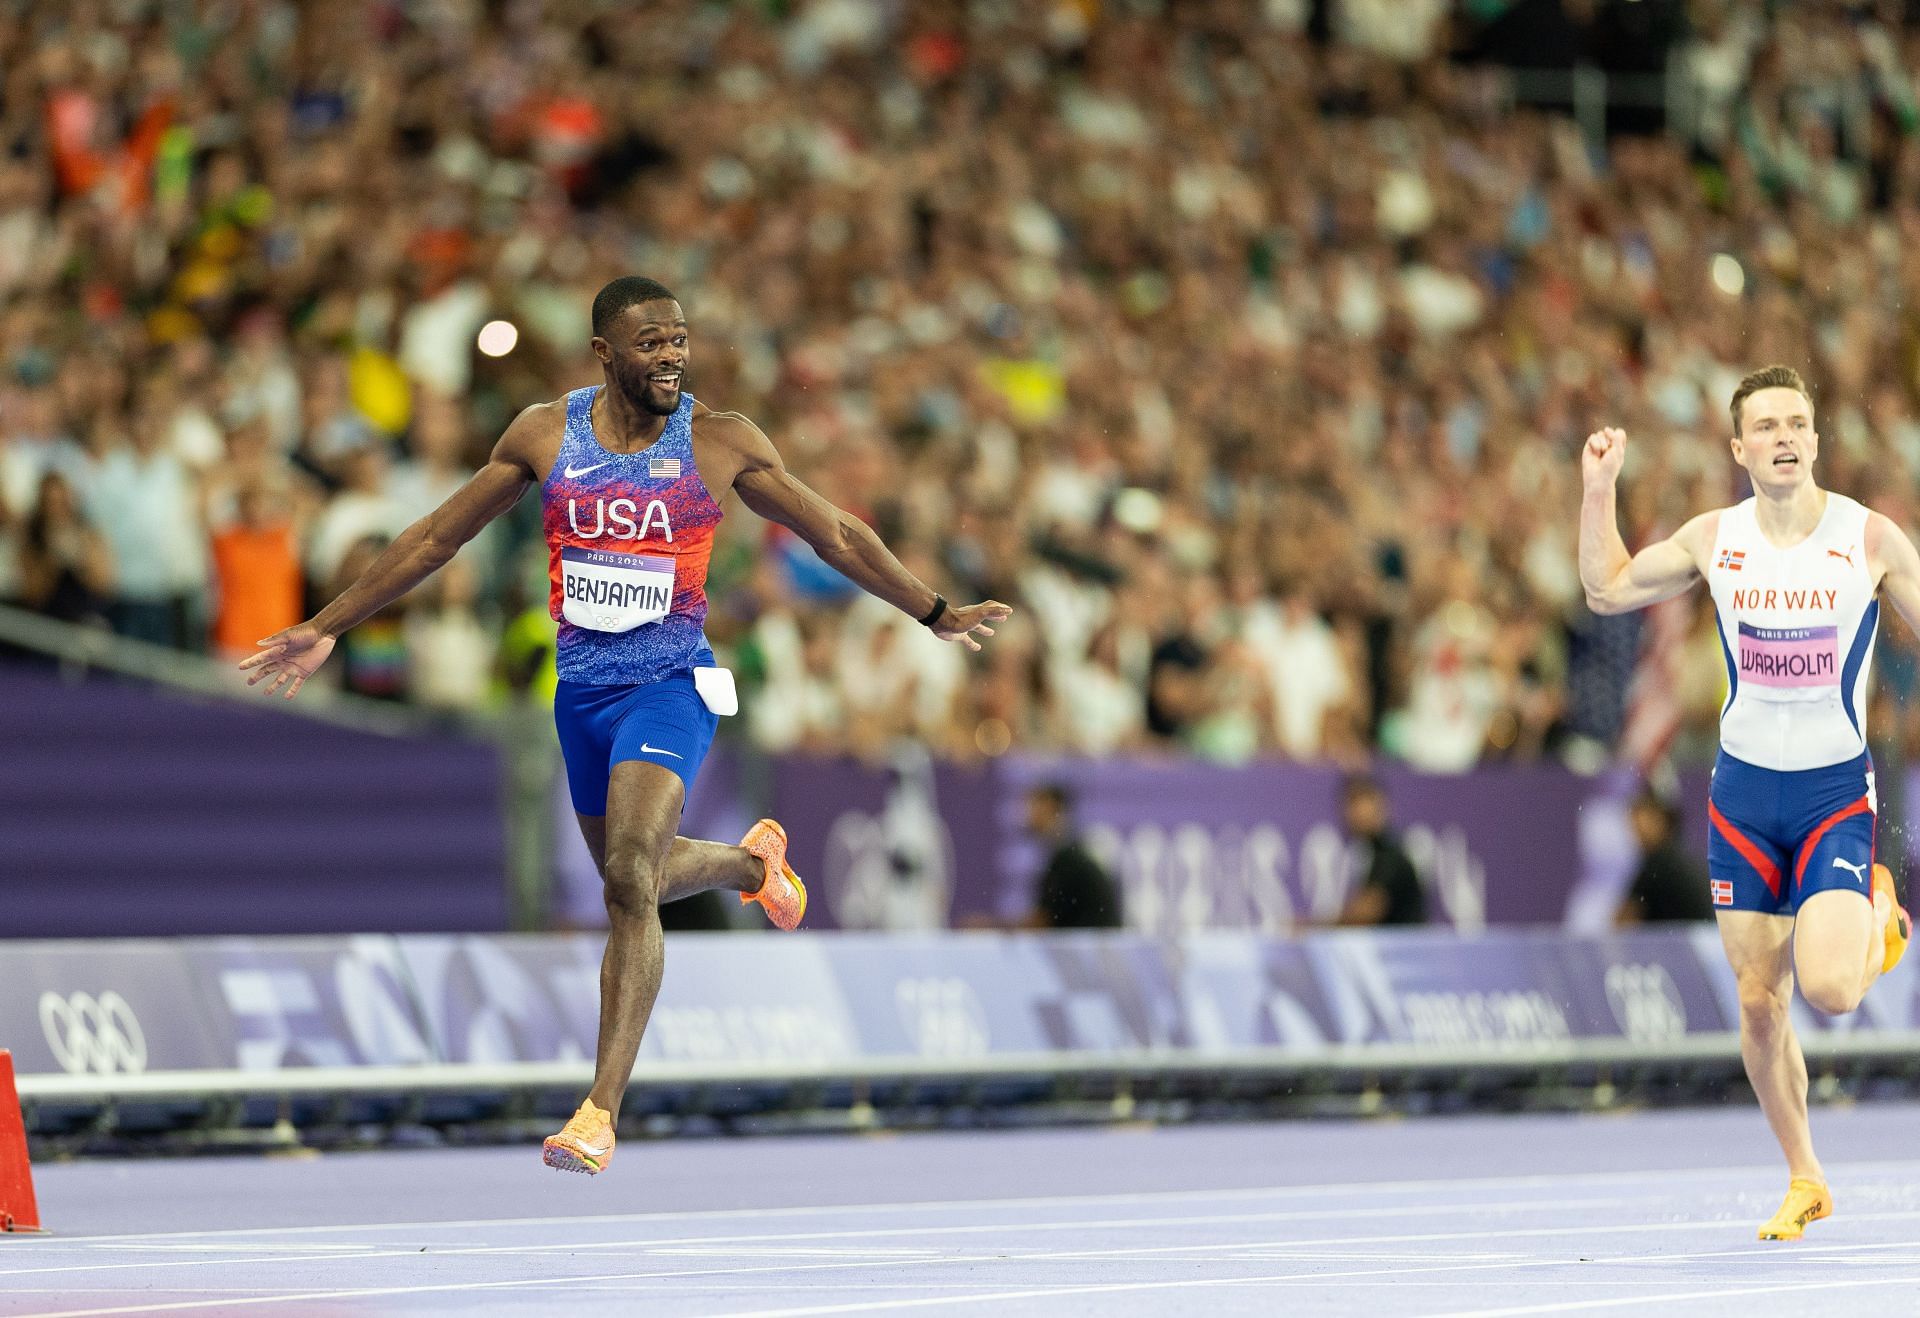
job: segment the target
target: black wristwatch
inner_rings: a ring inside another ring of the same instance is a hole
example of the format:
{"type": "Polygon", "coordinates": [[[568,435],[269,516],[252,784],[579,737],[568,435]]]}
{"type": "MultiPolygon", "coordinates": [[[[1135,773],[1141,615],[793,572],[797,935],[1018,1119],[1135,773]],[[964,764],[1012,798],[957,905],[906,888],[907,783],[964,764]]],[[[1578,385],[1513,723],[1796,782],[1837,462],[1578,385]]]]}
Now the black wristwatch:
{"type": "Polygon", "coordinates": [[[933,628],[945,614],[948,608],[948,603],[942,595],[936,593],[933,606],[929,613],[919,621],[922,626],[933,628]]]}

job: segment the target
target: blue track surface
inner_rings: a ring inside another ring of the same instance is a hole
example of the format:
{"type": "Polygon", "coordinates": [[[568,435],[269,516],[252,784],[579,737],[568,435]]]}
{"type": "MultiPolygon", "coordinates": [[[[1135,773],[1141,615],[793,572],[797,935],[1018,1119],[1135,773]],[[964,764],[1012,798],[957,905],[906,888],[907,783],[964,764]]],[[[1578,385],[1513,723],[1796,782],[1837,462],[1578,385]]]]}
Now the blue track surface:
{"type": "Polygon", "coordinates": [[[786,1315],[916,1311],[1010,1314],[1200,1314],[1505,1315],[1620,1311],[1713,1315],[1804,1314],[1811,1300],[1874,1314],[1920,1311],[1920,1162],[1903,1159],[1920,1107],[1881,1105],[1816,1112],[1815,1125],[1840,1210],[1797,1245],[1759,1245],[1752,1236],[1786,1186],[1757,1109],[1576,1117],[1505,1116],[1392,1121],[623,1144],[609,1172],[595,1179],[548,1172],[536,1147],[242,1159],[84,1163],[38,1169],[42,1214],[56,1236],[0,1239],[0,1314],[208,1313],[323,1314],[421,1313],[786,1315]]]}

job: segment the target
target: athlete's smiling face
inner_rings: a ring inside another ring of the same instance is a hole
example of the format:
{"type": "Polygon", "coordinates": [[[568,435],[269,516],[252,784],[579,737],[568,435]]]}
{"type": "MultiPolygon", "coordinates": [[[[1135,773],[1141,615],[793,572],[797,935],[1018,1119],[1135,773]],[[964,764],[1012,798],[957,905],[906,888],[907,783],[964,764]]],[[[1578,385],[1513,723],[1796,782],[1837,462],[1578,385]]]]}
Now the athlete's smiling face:
{"type": "Polygon", "coordinates": [[[1743,401],[1741,434],[1731,440],[1735,460],[1748,471],[1757,492],[1784,494],[1812,479],[1812,468],[1818,454],[1819,438],[1814,428],[1811,401],[1797,389],[1771,386],[1755,391],[1743,401]]]}
{"type": "Polygon", "coordinates": [[[611,384],[637,406],[655,415],[670,416],[679,406],[684,372],[689,358],[688,329],[678,301],[663,299],[631,305],[616,321],[606,337],[593,337],[592,346],[604,365],[611,384]]]}

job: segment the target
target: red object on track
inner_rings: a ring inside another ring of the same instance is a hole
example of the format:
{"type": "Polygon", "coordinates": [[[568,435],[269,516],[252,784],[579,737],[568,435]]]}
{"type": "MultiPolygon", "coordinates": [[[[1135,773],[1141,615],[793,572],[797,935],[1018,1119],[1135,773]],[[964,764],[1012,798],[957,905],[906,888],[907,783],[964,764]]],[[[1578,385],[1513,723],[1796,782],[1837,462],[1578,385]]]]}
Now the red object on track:
{"type": "Polygon", "coordinates": [[[0,1230],[11,1232],[36,1232],[41,1230],[31,1173],[22,1114],[18,1099],[11,1052],[0,1049],[0,1230]]]}

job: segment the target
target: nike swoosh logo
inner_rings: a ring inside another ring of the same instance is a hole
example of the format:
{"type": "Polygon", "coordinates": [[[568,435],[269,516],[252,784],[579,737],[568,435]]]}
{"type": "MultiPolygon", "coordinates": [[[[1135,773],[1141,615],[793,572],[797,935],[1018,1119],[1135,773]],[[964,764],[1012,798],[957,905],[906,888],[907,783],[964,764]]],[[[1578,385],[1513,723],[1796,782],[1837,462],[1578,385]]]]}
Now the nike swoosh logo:
{"type": "Polygon", "coordinates": [[[603,462],[576,469],[570,465],[565,468],[564,477],[568,479],[574,479],[606,466],[608,462],[603,462]]]}
{"type": "Polygon", "coordinates": [[[598,1147],[581,1142],[577,1143],[579,1151],[593,1157],[604,1157],[610,1150],[612,1146],[598,1147]]]}
{"type": "Polygon", "coordinates": [[[684,756],[666,749],[653,747],[643,741],[641,752],[645,754],[665,755],[678,759],[684,759],[684,756]]]}

